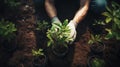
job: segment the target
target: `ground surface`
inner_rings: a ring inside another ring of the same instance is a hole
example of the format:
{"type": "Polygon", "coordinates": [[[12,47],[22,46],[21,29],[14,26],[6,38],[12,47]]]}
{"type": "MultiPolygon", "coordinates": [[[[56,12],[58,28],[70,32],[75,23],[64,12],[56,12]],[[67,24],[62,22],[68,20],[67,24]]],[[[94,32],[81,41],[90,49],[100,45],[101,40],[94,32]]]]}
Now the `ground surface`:
{"type": "MultiPolygon", "coordinates": [[[[89,38],[89,32],[87,31],[89,27],[88,27],[90,23],[92,23],[94,18],[95,19],[98,17],[94,16],[94,17],[92,16],[93,12],[92,14],[88,14],[88,16],[82,21],[83,22],[79,24],[77,30],[77,37],[75,42],[70,46],[68,54],[63,58],[58,58],[53,54],[49,48],[46,48],[46,39],[40,39],[38,38],[42,36],[42,34],[39,35],[39,34],[35,37],[38,37],[37,41],[39,45],[39,47],[40,47],[44,48],[46,53],[45,53],[47,56],[48,62],[47,67],[87,67],[87,62],[90,52],[90,47],[87,43],[87,42],[89,38]]],[[[106,48],[103,53],[102,56],[104,60],[105,58],[106,64],[106,66],[104,67],[120,67],[120,43],[119,41],[115,43],[110,43],[113,41],[115,40],[113,40],[111,41],[105,42],[106,46],[106,48]]],[[[69,7],[70,6],[69,5],[65,7],[64,6],[62,3],[63,6],[56,6],[60,8],[58,12],[58,16],[59,16],[61,20],[67,19],[65,18],[71,19],[75,13],[75,11],[79,8],[72,6],[74,7],[69,7]],[[66,8],[66,10],[62,10],[64,9],[62,7],[66,8]],[[66,12],[69,11],[71,12],[66,12]],[[69,8],[70,8],[70,9],[68,9],[69,8]],[[73,9],[71,10],[70,10],[71,9],[73,9]]],[[[7,65],[9,60],[12,56],[12,53],[17,50],[16,49],[12,50],[9,50],[9,49],[2,46],[0,46],[0,67],[8,67],[7,65]]],[[[39,10],[37,15],[40,20],[46,20],[50,21],[50,20],[45,12],[44,7],[45,6],[41,6],[39,10]]],[[[99,29],[95,29],[96,32],[99,29]]],[[[66,2],[63,3],[66,4],[66,2]]],[[[44,33],[43,36],[45,36],[44,33]]],[[[73,5],[76,3],[72,4],[73,5]]],[[[59,1],[58,2],[59,4],[59,1]]]]}

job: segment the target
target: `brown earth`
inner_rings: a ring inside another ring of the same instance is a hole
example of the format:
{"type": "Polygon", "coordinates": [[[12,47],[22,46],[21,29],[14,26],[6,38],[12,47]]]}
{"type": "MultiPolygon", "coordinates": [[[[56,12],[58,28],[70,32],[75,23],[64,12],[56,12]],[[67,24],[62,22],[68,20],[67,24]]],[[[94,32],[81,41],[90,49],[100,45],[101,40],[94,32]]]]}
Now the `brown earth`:
{"type": "MultiPolygon", "coordinates": [[[[78,32],[76,40],[69,48],[69,51],[67,55],[63,58],[59,58],[54,55],[49,48],[46,47],[46,43],[47,39],[43,39],[39,40],[39,39],[37,40],[39,47],[41,47],[45,50],[45,54],[47,55],[48,62],[47,67],[87,67],[87,60],[88,58],[91,54],[90,50],[89,46],[90,47],[87,43],[87,42],[89,38],[88,26],[92,21],[93,23],[93,19],[96,19],[96,16],[92,17],[94,16],[90,14],[90,15],[86,16],[88,17],[84,19],[86,20],[81,21],[83,22],[79,24],[77,30],[77,34],[78,32]]],[[[28,49],[19,51],[18,48],[17,48],[12,51],[8,51],[8,49],[2,46],[0,46],[0,66],[3,67],[9,67],[8,64],[9,60],[14,56],[13,60],[16,59],[20,61],[21,62],[21,66],[23,66],[23,64],[28,64],[30,63],[26,63],[32,58],[27,56],[31,56],[31,52],[30,54],[31,48],[29,51],[29,47],[31,47],[33,48],[35,44],[34,37],[35,39],[34,32],[35,31],[31,30],[30,31],[31,25],[30,23],[30,28],[28,25],[25,25],[25,27],[23,23],[23,29],[22,27],[19,29],[23,31],[20,31],[19,36],[20,39],[18,39],[20,44],[24,41],[27,41],[22,45],[26,46],[26,48],[28,49]],[[20,56],[21,58],[18,57],[20,56]],[[30,32],[27,32],[28,31],[30,32]],[[21,36],[22,35],[24,36],[21,36]],[[29,44],[31,45],[28,45],[29,44]],[[15,52],[17,53],[14,53],[15,52]]],[[[114,40],[110,41],[106,42],[105,40],[106,48],[103,53],[102,56],[104,60],[105,58],[106,64],[106,66],[104,67],[120,67],[120,42],[118,41],[114,43],[110,43],[114,40]]],[[[74,9],[77,10],[77,8],[69,7],[69,6],[65,8],[68,8],[73,9],[69,12],[64,11],[66,12],[62,11],[64,10],[60,10],[63,9],[62,6],[56,6],[60,8],[58,12],[60,14],[62,13],[66,15],[59,15],[60,17],[60,19],[64,20],[64,18],[68,18],[71,19],[73,14],[75,13],[74,9]],[[72,12],[74,13],[71,13],[72,12]],[[70,14],[72,15],[69,15],[70,14]]],[[[47,20],[50,20],[46,14],[44,9],[43,8],[45,7],[41,7],[40,11],[41,10],[43,10],[39,12],[38,15],[40,15],[40,19],[43,20],[47,18],[47,20]]],[[[28,22],[32,20],[32,19],[28,17],[29,18],[25,20],[28,21],[28,22]]],[[[39,34],[35,37],[41,37],[42,35],[43,34],[39,34]]],[[[97,30],[99,29],[95,29],[95,33],[97,30]]],[[[22,24],[19,22],[18,22],[18,23],[22,24]]],[[[29,66],[24,66],[27,67],[29,66]]],[[[73,3],[72,5],[74,5],[73,3]]],[[[21,49],[20,47],[19,49],[21,49]]],[[[17,62],[16,63],[17,65],[17,62]]]]}

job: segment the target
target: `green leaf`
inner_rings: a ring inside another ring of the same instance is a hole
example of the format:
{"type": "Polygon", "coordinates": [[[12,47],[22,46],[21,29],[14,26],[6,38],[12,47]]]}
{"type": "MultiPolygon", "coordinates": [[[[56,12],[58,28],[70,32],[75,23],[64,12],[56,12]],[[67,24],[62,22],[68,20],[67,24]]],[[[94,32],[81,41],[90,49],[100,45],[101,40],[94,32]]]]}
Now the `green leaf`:
{"type": "Polygon", "coordinates": [[[47,46],[49,47],[51,45],[51,41],[48,41],[47,46]]]}
{"type": "Polygon", "coordinates": [[[43,49],[39,49],[38,51],[43,51],[43,49]]]}
{"type": "Polygon", "coordinates": [[[120,24],[120,20],[117,18],[115,18],[113,19],[115,23],[119,25],[120,24]]]}
{"type": "Polygon", "coordinates": [[[95,40],[94,34],[93,36],[91,33],[91,39],[94,40],[95,40]]]}
{"type": "Polygon", "coordinates": [[[106,29],[104,30],[108,31],[108,33],[105,37],[105,39],[110,39],[114,37],[114,34],[111,29],[106,29]]]}
{"type": "Polygon", "coordinates": [[[116,6],[120,7],[120,5],[117,3],[113,1],[112,0],[112,4],[116,6]]]}
{"type": "Polygon", "coordinates": [[[110,39],[114,37],[114,35],[113,34],[109,34],[105,37],[108,39],[110,39]]]}
{"type": "Polygon", "coordinates": [[[89,39],[88,44],[93,44],[93,42],[94,41],[90,40],[89,39]]]}
{"type": "Polygon", "coordinates": [[[107,5],[106,7],[107,11],[110,13],[112,13],[112,11],[107,5]]]}
{"type": "Polygon", "coordinates": [[[105,21],[107,22],[105,23],[107,23],[111,22],[112,18],[111,17],[107,17],[105,21]]]}
{"type": "Polygon", "coordinates": [[[105,30],[108,31],[109,34],[112,34],[111,29],[106,28],[105,30]]]}
{"type": "Polygon", "coordinates": [[[66,26],[67,26],[68,22],[68,19],[64,20],[64,21],[63,25],[66,26]]]}
{"type": "Polygon", "coordinates": [[[33,56],[37,56],[35,57],[39,56],[44,55],[43,50],[44,49],[33,50],[32,48],[32,52],[33,56]]]}
{"type": "Polygon", "coordinates": [[[108,17],[112,18],[112,15],[108,12],[103,12],[102,15],[108,17]]]}

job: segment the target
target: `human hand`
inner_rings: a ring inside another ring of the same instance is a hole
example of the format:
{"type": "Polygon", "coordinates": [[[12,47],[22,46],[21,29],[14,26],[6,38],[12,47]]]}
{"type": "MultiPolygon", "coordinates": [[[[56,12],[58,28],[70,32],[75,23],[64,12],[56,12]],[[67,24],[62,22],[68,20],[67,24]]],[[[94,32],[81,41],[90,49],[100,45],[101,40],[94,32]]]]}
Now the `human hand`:
{"type": "Polygon", "coordinates": [[[77,33],[76,31],[77,23],[72,20],[71,20],[67,26],[68,26],[70,30],[70,34],[69,38],[72,38],[72,41],[69,43],[71,43],[75,40],[77,33]]]}
{"type": "Polygon", "coordinates": [[[57,31],[57,28],[61,25],[62,25],[61,21],[57,18],[59,17],[54,17],[51,19],[52,25],[51,29],[52,27],[54,30],[55,31],[57,31]],[[58,25],[59,25],[59,26],[58,27],[58,25]],[[56,29],[54,29],[54,28],[55,28],[56,29]]]}
{"type": "Polygon", "coordinates": [[[61,22],[58,17],[53,17],[51,20],[52,24],[57,23],[61,23],[61,22]]]}

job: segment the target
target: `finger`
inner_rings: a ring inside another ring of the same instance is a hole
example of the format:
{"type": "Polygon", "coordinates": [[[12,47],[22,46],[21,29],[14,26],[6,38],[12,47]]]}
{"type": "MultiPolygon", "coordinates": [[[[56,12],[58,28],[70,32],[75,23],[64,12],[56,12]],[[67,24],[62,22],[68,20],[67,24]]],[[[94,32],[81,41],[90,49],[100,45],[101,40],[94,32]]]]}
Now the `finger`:
{"type": "Polygon", "coordinates": [[[73,35],[73,42],[75,40],[76,36],[77,32],[76,34],[76,30],[73,35]]]}
{"type": "Polygon", "coordinates": [[[72,44],[73,43],[76,37],[77,32],[75,30],[74,35],[73,33],[71,37],[73,40],[69,43],[72,44]]]}

